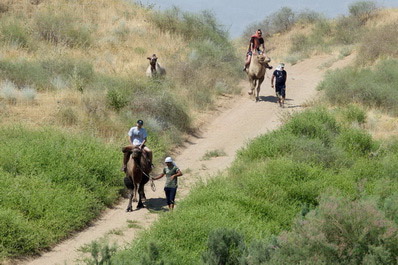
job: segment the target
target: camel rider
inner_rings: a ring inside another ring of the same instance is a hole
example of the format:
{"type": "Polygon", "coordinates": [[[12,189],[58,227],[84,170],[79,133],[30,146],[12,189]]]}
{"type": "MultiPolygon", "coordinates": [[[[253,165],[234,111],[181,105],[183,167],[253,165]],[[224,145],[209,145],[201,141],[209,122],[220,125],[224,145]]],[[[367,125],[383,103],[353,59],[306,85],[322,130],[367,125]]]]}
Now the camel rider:
{"type": "Polygon", "coordinates": [[[135,127],[130,128],[130,129],[128,133],[128,137],[130,144],[130,146],[124,147],[122,150],[124,154],[124,157],[122,171],[124,171],[125,172],[127,167],[127,163],[131,154],[132,149],[137,148],[138,148],[144,151],[143,154],[144,156],[145,154],[149,164],[150,162],[152,167],[152,152],[145,144],[147,141],[147,132],[145,128],[143,128],[143,123],[145,123],[141,120],[138,120],[135,127]]]}
{"type": "Polygon", "coordinates": [[[262,36],[262,32],[261,29],[258,29],[254,35],[252,35],[250,41],[248,51],[246,55],[245,67],[244,65],[243,71],[247,71],[245,70],[249,67],[251,58],[253,54],[254,53],[261,54],[265,54],[265,51],[264,40],[262,36]]]}

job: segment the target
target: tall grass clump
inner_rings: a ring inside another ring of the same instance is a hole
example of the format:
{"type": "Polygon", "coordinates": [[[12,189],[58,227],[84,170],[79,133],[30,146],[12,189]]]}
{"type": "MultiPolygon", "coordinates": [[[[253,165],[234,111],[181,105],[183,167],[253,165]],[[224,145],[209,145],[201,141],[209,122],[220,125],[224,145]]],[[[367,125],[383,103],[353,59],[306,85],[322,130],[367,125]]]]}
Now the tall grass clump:
{"type": "Polygon", "coordinates": [[[85,60],[65,58],[58,59],[44,59],[35,61],[31,61],[23,59],[19,60],[0,59],[0,79],[7,79],[11,81],[20,88],[27,86],[35,87],[38,91],[49,90],[58,88],[57,83],[53,80],[61,79],[71,87],[77,90],[83,90],[91,85],[95,79],[95,73],[93,69],[93,65],[85,60]]]}
{"type": "Polygon", "coordinates": [[[62,12],[54,12],[55,10],[48,9],[36,14],[35,19],[35,23],[36,29],[39,35],[42,39],[51,43],[56,44],[65,45],[71,47],[88,47],[92,44],[91,29],[81,21],[79,19],[73,12],[64,8],[62,12]]]}
{"type": "Polygon", "coordinates": [[[323,81],[319,84],[318,89],[324,91],[326,99],[331,103],[337,105],[345,105],[351,103],[359,103],[367,107],[379,108],[392,115],[397,115],[398,111],[397,107],[398,93],[395,85],[398,81],[398,61],[394,59],[390,59],[379,62],[374,69],[368,68],[358,69],[350,67],[333,71],[328,73],[323,81]]]}
{"type": "Polygon", "coordinates": [[[106,206],[110,206],[117,198],[122,185],[117,169],[120,163],[119,154],[115,149],[86,136],[74,136],[51,129],[31,130],[21,127],[3,127],[0,131],[0,179],[0,199],[1,203],[0,212],[0,224],[8,224],[0,231],[1,252],[1,258],[17,256],[36,253],[58,242],[72,232],[82,228],[97,215],[106,206]]]}
{"type": "Polygon", "coordinates": [[[5,17],[4,19],[4,17],[0,19],[0,40],[4,43],[14,46],[25,48],[28,48],[31,42],[29,33],[27,28],[19,21],[18,20],[5,17]]]}
{"type": "MultiPolygon", "coordinates": [[[[350,123],[339,123],[333,113],[323,108],[318,108],[293,115],[279,130],[259,137],[238,153],[237,159],[225,176],[221,176],[197,185],[186,198],[178,206],[173,214],[164,215],[150,231],[146,231],[139,240],[135,241],[131,249],[117,253],[112,259],[116,264],[128,261],[132,264],[140,264],[142,253],[146,253],[150,242],[156,245],[156,262],[166,261],[172,264],[200,264],[204,262],[211,264],[230,259],[241,262],[254,262],[248,264],[280,264],[278,263],[264,263],[281,256],[272,254],[278,252],[285,238],[285,232],[295,228],[295,219],[299,220],[311,219],[314,213],[323,211],[326,200],[322,194],[337,194],[356,205],[361,205],[360,200],[384,195],[382,200],[372,199],[371,204],[386,210],[391,217],[396,210],[393,206],[394,196],[394,188],[398,183],[393,174],[396,152],[392,144],[388,149],[379,145],[367,134],[358,129],[352,128],[350,123]],[[386,183],[386,179],[390,182],[388,190],[380,188],[386,183]],[[224,246],[224,242],[231,242],[230,248],[224,246]],[[376,152],[377,147],[378,156],[369,155],[376,152]]],[[[339,227],[347,227],[347,232],[339,242],[343,243],[347,254],[354,245],[359,244],[362,252],[382,245],[377,238],[385,238],[394,242],[395,236],[388,234],[391,224],[374,206],[364,206],[349,217],[345,216],[355,208],[338,199],[334,204],[333,214],[338,214],[339,227]],[[372,220],[382,220],[386,227],[380,228],[372,220]],[[366,231],[375,231],[365,240],[366,231]],[[377,212],[374,218],[367,220],[367,216],[371,216],[377,212]],[[350,231],[358,231],[351,235],[350,231]]],[[[334,231],[335,223],[330,222],[329,214],[322,218],[321,224],[325,226],[325,231],[334,231]]],[[[320,247],[318,251],[329,255],[325,249],[320,247]]],[[[325,246],[336,242],[324,240],[325,246]]],[[[388,251],[393,250],[392,244],[387,247],[388,251]]],[[[353,259],[363,256],[354,254],[353,259]]],[[[307,250],[302,250],[309,255],[307,250]]]]}

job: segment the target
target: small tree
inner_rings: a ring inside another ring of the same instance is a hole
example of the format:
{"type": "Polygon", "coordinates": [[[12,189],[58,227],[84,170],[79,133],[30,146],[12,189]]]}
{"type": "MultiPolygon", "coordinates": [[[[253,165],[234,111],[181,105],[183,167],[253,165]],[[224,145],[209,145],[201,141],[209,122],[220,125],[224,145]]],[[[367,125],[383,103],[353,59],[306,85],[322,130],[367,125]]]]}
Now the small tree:
{"type": "Polygon", "coordinates": [[[283,7],[271,16],[271,20],[272,24],[276,31],[276,32],[280,32],[287,31],[294,25],[295,21],[295,14],[291,8],[287,7],[283,7]]]}
{"type": "Polygon", "coordinates": [[[350,15],[360,20],[363,25],[368,20],[375,14],[378,9],[375,2],[371,1],[357,1],[359,2],[355,2],[349,6],[349,11],[350,15]]]}

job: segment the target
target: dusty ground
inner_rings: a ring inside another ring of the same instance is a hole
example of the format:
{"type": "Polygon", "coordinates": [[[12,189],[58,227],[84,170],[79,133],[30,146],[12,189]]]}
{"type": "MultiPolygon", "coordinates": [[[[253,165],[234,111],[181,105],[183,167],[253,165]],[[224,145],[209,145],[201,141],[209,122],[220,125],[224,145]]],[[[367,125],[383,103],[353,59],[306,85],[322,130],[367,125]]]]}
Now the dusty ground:
{"type": "MultiPolygon", "coordinates": [[[[261,101],[256,103],[247,95],[248,81],[242,81],[242,93],[240,97],[224,99],[218,111],[209,116],[199,135],[191,137],[184,146],[174,157],[177,164],[185,174],[180,178],[180,186],[177,197],[177,203],[187,194],[194,183],[201,179],[205,180],[228,167],[234,159],[237,150],[245,146],[250,140],[275,128],[281,123],[280,118],[290,112],[294,112],[303,109],[303,105],[314,99],[317,93],[315,89],[317,85],[322,78],[325,70],[322,66],[337,56],[329,55],[322,55],[299,63],[293,66],[287,65],[285,69],[288,73],[287,90],[287,101],[283,109],[278,106],[274,93],[270,86],[270,80],[272,71],[268,71],[260,93],[261,101]],[[207,152],[216,150],[225,152],[225,155],[206,160],[202,159],[207,152]]],[[[164,178],[155,182],[157,188],[154,193],[147,184],[146,191],[147,197],[146,208],[126,213],[127,199],[123,199],[114,208],[106,210],[98,220],[85,230],[60,243],[50,251],[35,259],[17,262],[26,265],[78,264],[83,254],[78,250],[93,241],[106,238],[110,242],[116,242],[118,246],[122,247],[134,240],[141,231],[150,227],[160,214],[166,210],[163,190],[164,178]]],[[[328,69],[346,66],[353,59],[349,56],[342,60],[337,61],[328,69]]],[[[162,165],[158,165],[155,172],[161,170],[162,165]]]]}

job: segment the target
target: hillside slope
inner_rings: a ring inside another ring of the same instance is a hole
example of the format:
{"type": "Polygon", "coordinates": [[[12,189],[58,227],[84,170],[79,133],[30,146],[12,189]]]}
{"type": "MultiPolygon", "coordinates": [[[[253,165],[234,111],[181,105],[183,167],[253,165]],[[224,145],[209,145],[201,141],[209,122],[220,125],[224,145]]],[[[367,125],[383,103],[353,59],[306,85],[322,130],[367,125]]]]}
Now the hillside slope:
{"type": "MultiPolygon", "coordinates": [[[[277,127],[280,123],[280,119],[291,112],[299,111],[309,102],[315,99],[317,94],[315,87],[322,78],[324,71],[316,68],[332,58],[328,55],[322,55],[304,61],[293,66],[285,66],[289,76],[287,92],[287,101],[286,108],[282,109],[277,106],[273,91],[270,86],[270,80],[271,72],[267,72],[267,76],[260,94],[262,100],[256,103],[247,96],[247,81],[243,81],[239,84],[242,89],[242,96],[234,98],[227,98],[224,102],[220,102],[218,113],[209,115],[199,135],[190,138],[182,149],[177,152],[174,159],[185,174],[180,180],[180,186],[178,200],[182,199],[199,179],[205,180],[219,171],[226,169],[233,161],[237,150],[242,147],[250,140],[277,127]],[[202,160],[206,153],[214,150],[223,150],[226,155],[206,160],[202,160]]],[[[165,210],[163,190],[163,181],[156,181],[157,192],[152,192],[149,186],[145,187],[148,200],[146,204],[147,208],[129,213],[124,212],[128,201],[124,199],[114,208],[109,210],[92,226],[55,247],[51,252],[45,253],[38,259],[23,262],[23,264],[35,265],[44,264],[73,264],[84,256],[78,250],[94,241],[107,240],[111,243],[115,243],[121,248],[139,236],[141,230],[149,227],[156,220],[158,215],[153,213],[165,210]],[[129,228],[129,224],[135,224],[134,228],[129,228]]],[[[353,55],[335,63],[332,68],[344,67],[352,61],[353,55]]]]}

